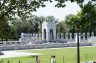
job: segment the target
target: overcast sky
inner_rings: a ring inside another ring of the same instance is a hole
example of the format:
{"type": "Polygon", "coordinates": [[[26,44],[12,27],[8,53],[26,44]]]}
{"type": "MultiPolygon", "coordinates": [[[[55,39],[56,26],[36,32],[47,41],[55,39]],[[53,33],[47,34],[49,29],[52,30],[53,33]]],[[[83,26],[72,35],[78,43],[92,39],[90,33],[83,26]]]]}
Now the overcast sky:
{"type": "Polygon", "coordinates": [[[37,11],[32,13],[34,14],[32,15],[42,16],[46,17],[47,16],[53,16],[57,19],[59,19],[59,21],[64,20],[66,15],[72,14],[76,14],[78,10],[79,11],[80,11],[80,7],[75,3],[68,2],[64,3],[66,4],[66,7],[62,8],[57,8],[53,6],[57,3],[56,2],[52,3],[46,2],[45,5],[46,3],[46,7],[37,9],[37,11]]]}

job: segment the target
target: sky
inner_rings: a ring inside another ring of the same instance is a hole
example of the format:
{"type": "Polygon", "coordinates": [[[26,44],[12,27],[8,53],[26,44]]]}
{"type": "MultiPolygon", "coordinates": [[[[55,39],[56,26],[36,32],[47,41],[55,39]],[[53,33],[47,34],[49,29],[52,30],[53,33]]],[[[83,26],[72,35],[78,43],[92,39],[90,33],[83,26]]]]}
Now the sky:
{"type": "Polygon", "coordinates": [[[65,20],[66,15],[72,14],[76,14],[77,12],[81,10],[79,6],[75,3],[72,3],[68,1],[69,2],[64,3],[66,4],[66,7],[62,8],[57,8],[53,6],[57,3],[56,2],[52,3],[46,2],[45,5],[46,3],[46,7],[37,9],[37,11],[32,13],[34,14],[32,15],[42,16],[46,17],[47,16],[53,16],[60,21],[65,20]]]}

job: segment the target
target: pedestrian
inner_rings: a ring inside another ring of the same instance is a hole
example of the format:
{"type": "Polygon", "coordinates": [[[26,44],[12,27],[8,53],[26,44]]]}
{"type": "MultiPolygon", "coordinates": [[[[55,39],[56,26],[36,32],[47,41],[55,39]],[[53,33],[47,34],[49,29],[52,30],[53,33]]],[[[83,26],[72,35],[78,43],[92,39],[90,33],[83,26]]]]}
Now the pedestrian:
{"type": "Polygon", "coordinates": [[[54,60],[52,55],[51,58],[51,63],[54,63],[54,60]]]}
{"type": "Polygon", "coordinates": [[[56,56],[54,55],[53,57],[54,63],[56,63],[56,56]]]}
{"type": "Polygon", "coordinates": [[[35,61],[35,63],[40,63],[38,57],[39,56],[36,56],[35,61]]]}
{"type": "Polygon", "coordinates": [[[55,57],[57,56],[53,55],[55,56],[51,56],[51,63],[56,63],[56,58],[55,57]]]}

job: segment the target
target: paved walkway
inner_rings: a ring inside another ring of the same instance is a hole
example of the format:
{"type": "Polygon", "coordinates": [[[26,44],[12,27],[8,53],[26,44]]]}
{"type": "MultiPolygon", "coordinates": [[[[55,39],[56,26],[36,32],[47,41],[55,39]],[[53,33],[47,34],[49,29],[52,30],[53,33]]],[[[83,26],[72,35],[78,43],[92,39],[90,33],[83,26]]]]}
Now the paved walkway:
{"type": "MultiPolygon", "coordinates": [[[[4,55],[0,55],[0,58],[4,58],[17,57],[24,56],[37,55],[44,55],[42,54],[36,53],[32,53],[20,52],[16,52],[19,51],[27,51],[25,50],[14,50],[12,51],[1,51],[5,54],[4,55]]],[[[44,49],[33,49],[34,50],[40,50],[53,49],[62,49],[60,48],[46,48],[44,49]]],[[[77,48],[75,47],[66,47],[67,48],[77,48]]],[[[90,47],[90,46],[86,46],[86,47],[90,47]]],[[[32,49],[28,49],[28,50],[32,50],[32,49]]],[[[95,47],[93,46],[91,46],[91,47],[95,47]]],[[[64,47],[62,47],[62,48],[66,48],[64,47]]]]}
{"type": "Polygon", "coordinates": [[[41,55],[43,54],[35,53],[29,53],[23,52],[11,51],[1,51],[5,54],[4,55],[0,55],[0,58],[4,58],[17,57],[24,56],[37,55],[41,55]]]}

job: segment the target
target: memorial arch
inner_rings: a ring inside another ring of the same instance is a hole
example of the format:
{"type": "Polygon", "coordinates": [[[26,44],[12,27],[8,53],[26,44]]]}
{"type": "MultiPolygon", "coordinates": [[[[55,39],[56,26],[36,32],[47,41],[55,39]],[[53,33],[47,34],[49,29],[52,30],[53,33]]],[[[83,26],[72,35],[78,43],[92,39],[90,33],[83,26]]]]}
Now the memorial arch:
{"type": "Polygon", "coordinates": [[[48,42],[56,41],[56,24],[53,22],[45,22],[45,20],[42,24],[42,40],[46,40],[48,42]]]}

